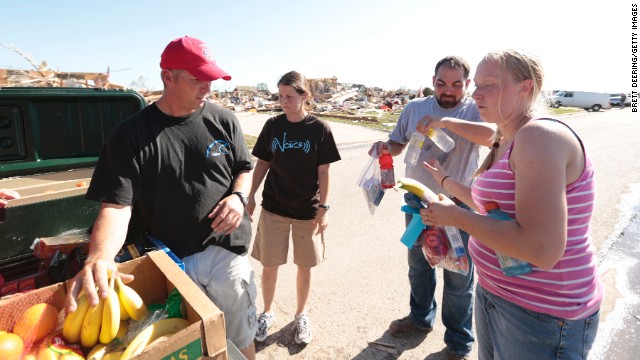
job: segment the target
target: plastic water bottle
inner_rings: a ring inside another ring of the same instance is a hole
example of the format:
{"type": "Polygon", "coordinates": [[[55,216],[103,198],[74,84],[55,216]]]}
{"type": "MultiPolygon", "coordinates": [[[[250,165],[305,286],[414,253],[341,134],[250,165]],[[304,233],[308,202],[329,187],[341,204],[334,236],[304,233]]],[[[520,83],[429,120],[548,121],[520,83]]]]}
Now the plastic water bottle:
{"type": "MultiPolygon", "coordinates": [[[[503,274],[507,276],[512,276],[523,275],[531,272],[532,270],[531,265],[527,262],[504,255],[496,252],[496,255],[500,264],[503,274]]],[[[494,202],[490,202],[484,205],[488,217],[501,220],[512,220],[508,214],[500,209],[498,204],[494,202]]]]}
{"type": "Polygon", "coordinates": [[[406,153],[404,160],[405,164],[412,166],[416,165],[426,136],[416,130],[411,136],[406,153]]]}
{"type": "Polygon", "coordinates": [[[383,189],[393,188],[395,185],[395,178],[393,164],[393,159],[387,150],[383,150],[382,154],[379,158],[380,169],[381,183],[383,189]]]}
{"type": "Polygon", "coordinates": [[[445,231],[450,242],[452,248],[457,258],[464,256],[466,253],[460,232],[456,227],[450,226],[444,226],[445,231]]]}
{"type": "Polygon", "coordinates": [[[455,145],[455,141],[443,131],[439,128],[430,128],[427,135],[441,150],[445,152],[449,152],[455,145]]]}

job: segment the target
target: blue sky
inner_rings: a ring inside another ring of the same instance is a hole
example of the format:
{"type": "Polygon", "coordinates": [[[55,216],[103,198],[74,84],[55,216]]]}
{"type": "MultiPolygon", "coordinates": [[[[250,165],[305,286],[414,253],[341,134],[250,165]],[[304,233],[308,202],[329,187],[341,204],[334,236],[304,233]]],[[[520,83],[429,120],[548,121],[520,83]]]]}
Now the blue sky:
{"type": "MultiPolygon", "coordinates": [[[[111,82],[127,86],[142,76],[150,89],[161,89],[159,64],[160,54],[168,42],[183,35],[195,36],[208,43],[219,65],[233,76],[230,82],[219,80],[213,83],[213,88],[226,89],[238,85],[254,85],[264,81],[273,91],[280,76],[294,68],[310,78],[337,76],[339,82],[357,83],[391,89],[402,87],[414,89],[430,85],[435,63],[448,54],[460,55],[469,61],[473,71],[483,55],[492,50],[513,47],[524,49],[539,55],[546,70],[546,89],[577,89],[616,92],[631,91],[631,2],[623,0],[591,2],[538,0],[528,2],[488,0],[484,1],[372,0],[365,1],[335,0],[312,1],[188,0],[176,1],[150,0],[111,1],[52,1],[20,0],[3,3],[3,18],[0,24],[0,43],[13,44],[32,56],[37,62],[46,61],[49,68],[60,71],[101,72],[112,69],[111,82]]],[[[15,53],[0,46],[0,68],[29,69],[31,65],[15,53]]]]}

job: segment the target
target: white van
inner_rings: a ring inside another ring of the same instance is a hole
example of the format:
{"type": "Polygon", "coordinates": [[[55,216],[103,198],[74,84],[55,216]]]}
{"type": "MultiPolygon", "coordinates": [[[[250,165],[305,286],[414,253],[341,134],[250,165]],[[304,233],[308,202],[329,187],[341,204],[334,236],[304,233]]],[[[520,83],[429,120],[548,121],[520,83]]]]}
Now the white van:
{"type": "Polygon", "coordinates": [[[561,106],[582,108],[586,110],[598,111],[603,108],[610,108],[610,94],[608,93],[591,92],[581,91],[560,91],[551,97],[549,102],[551,106],[556,108],[561,106]]]}

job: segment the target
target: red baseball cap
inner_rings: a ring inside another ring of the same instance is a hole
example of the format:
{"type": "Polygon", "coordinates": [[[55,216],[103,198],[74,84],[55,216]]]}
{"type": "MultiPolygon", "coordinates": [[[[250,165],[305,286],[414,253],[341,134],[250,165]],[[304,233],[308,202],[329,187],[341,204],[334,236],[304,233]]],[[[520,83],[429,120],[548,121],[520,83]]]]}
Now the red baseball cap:
{"type": "Polygon", "coordinates": [[[213,53],[205,43],[198,39],[189,36],[185,36],[171,41],[164,50],[161,56],[160,66],[162,69],[185,70],[200,80],[209,81],[213,81],[221,78],[225,80],[231,80],[231,76],[217,65],[213,57],[213,53]]]}

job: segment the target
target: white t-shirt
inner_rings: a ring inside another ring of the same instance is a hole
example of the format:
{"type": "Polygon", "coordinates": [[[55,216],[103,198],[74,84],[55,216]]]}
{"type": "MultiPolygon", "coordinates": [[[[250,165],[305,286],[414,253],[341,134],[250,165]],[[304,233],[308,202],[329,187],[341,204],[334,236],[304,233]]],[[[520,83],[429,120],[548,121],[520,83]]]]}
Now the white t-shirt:
{"type": "MultiPolygon", "coordinates": [[[[455,146],[450,152],[446,153],[441,150],[427,137],[422,148],[417,164],[413,166],[406,165],[405,176],[416,180],[424,184],[436,193],[450,194],[439,185],[421,163],[427,159],[436,158],[450,176],[470,187],[472,181],[471,177],[479,165],[479,150],[480,146],[446,129],[441,129],[455,141],[455,146]]],[[[439,106],[434,96],[427,97],[415,99],[409,102],[403,110],[394,129],[389,136],[390,140],[403,144],[407,144],[418,123],[423,116],[428,115],[439,117],[449,117],[478,122],[482,122],[474,100],[466,96],[455,108],[445,109],[439,106]]],[[[404,153],[397,158],[404,159],[404,153]]]]}

